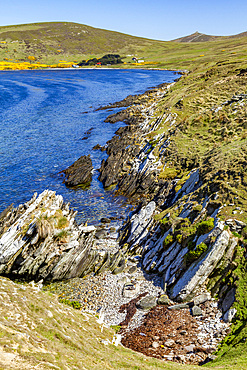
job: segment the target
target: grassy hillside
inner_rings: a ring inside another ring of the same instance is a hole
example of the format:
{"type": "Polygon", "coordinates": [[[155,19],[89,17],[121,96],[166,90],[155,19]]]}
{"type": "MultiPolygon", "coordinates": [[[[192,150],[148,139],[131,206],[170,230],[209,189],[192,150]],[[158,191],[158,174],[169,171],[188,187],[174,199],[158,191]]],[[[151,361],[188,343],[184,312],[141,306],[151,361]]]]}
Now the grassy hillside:
{"type": "Polygon", "coordinates": [[[58,22],[43,23],[20,25],[14,26],[0,27],[0,39],[1,43],[0,56],[0,61],[5,57],[12,59],[17,59],[26,60],[26,57],[30,55],[36,57],[39,62],[56,63],[61,59],[77,60],[86,59],[93,56],[97,56],[110,53],[133,54],[140,47],[150,48],[153,43],[158,44],[161,42],[136,37],[116,32],[99,29],[84,25],[74,23],[58,22]]]}
{"type": "MultiPolygon", "coordinates": [[[[150,134],[150,141],[158,157],[161,146],[166,139],[171,142],[166,151],[164,169],[160,174],[160,178],[171,179],[179,179],[175,190],[178,191],[186,180],[189,172],[194,168],[199,168],[203,181],[202,189],[190,195],[190,201],[194,201],[196,206],[207,195],[212,196],[217,193],[216,206],[221,206],[220,215],[220,220],[235,218],[247,224],[247,180],[246,176],[247,164],[247,62],[245,39],[231,40],[205,43],[204,56],[197,58],[193,62],[186,56],[187,60],[176,62],[181,66],[187,64],[190,72],[179,80],[172,88],[160,104],[159,108],[156,112],[156,117],[162,117],[162,114],[169,112],[176,116],[176,123],[171,127],[164,119],[156,130],[150,134]],[[157,145],[157,137],[160,133],[164,135],[161,143],[157,145]]],[[[239,248],[236,252],[233,265],[227,272],[220,268],[216,274],[212,277],[208,287],[215,294],[220,285],[233,286],[237,289],[236,300],[234,306],[237,310],[237,315],[233,323],[232,332],[225,340],[219,353],[219,359],[211,366],[226,368],[235,364],[241,369],[247,368],[247,324],[246,296],[247,276],[246,254],[247,240],[246,228],[241,235],[235,233],[239,241],[239,248]]],[[[177,203],[174,207],[168,210],[166,209],[157,217],[161,220],[168,212],[175,218],[179,207],[177,203]]],[[[189,48],[195,50],[200,44],[195,44],[189,48]]],[[[181,206],[185,199],[181,197],[181,206]]]]}
{"type": "MultiPolygon", "coordinates": [[[[28,284],[17,284],[5,278],[0,278],[1,295],[0,306],[1,313],[0,336],[0,370],[27,370],[36,369],[45,370],[49,369],[70,370],[118,369],[152,370],[156,369],[171,370],[196,370],[202,368],[198,366],[191,366],[162,361],[141,355],[123,347],[111,344],[115,331],[106,328],[102,329],[102,325],[97,323],[96,318],[58,302],[57,297],[47,292],[39,291],[36,285],[28,284]]],[[[231,365],[232,370],[245,369],[232,360],[231,365]]],[[[228,369],[227,363],[222,362],[215,368],[228,369]]],[[[212,369],[211,365],[205,365],[204,369],[212,369]]]]}
{"type": "Polygon", "coordinates": [[[110,53],[119,54],[125,58],[126,66],[134,67],[128,64],[132,61],[132,55],[145,60],[145,66],[150,67],[156,67],[172,69],[191,69],[192,66],[203,63],[208,63],[221,60],[226,61],[243,58],[246,56],[247,44],[247,37],[244,32],[239,38],[218,38],[212,41],[187,43],[159,41],[136,37],[116,32],[99,29],[75,23],[63,22],[49,22],[14,26],[0,27],[0,62],[6,59],[9,61],[31,61],[27,58],[33,55],[39,63],[54,64],[63,61],[78,62],[84,59],[88,59],[92,57],[101,57],[105,54],[110,53]]]}
{"type": "MultiPolygon", "coordinates": [[[[141,355],[123,347],[111,344],[115,331],[106,328],[102,329],[102,325],[97,323],[96,318],[88,314],[84,314],[80,311],[60,303],[56,297],[50,293],[40,291],[34,286],[26,284],[17,284],[5,278],[0,278],[1,296],[0,305],[1,313],[0,336],[0,369],[4,370],[55,369],[65,370],[134,369],[156,369],[173,370],[180,369],[189,370],[190,367],[161,361],[141,355]]],[[[196,365],[192,369],[200,369],[196,365]]]]}

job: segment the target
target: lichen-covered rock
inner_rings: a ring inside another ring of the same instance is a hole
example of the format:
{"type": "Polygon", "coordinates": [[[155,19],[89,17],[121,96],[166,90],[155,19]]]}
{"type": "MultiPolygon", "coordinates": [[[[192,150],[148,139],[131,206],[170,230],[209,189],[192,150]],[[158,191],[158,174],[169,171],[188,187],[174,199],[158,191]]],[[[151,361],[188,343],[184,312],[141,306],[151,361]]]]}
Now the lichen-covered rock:
{"type": "Polygon", "coordinates": [[[156,306],[157,302],[157,298],[153,296],[149,295],[145,297],[141,299],[142,300],[138,303],[138,307],[144,310],[148,310],[156,306]]]}
{"type": "Polygon", "coordinates": [[[193,306],[191,310],[192,312],[192,316],[200,316],[202,315],[202,311],[200,307],[195,305],[196,306],[193,306]]]}
{"type": "Polygon", "coordinates": [[[169,298],[166,294],[164,294],[160,296],[157,301],[157,304],[162,305],[169,305],[171,302],[169,298]]]}

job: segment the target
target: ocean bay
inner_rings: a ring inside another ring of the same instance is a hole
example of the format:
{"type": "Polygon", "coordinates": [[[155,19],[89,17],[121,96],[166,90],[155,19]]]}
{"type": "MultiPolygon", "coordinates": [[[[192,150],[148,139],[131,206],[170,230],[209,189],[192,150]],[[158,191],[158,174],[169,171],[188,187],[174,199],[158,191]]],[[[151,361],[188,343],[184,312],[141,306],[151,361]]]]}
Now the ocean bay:
{"type": "Polygon", "coordinates": [[[97,180],[98,174],[97,170],[103,158],[106,158],[106,152],[91,150],[96,144],[105,145],[123,123],[119,122],[114,124],[104,123],[105,118],[119,109],[96,111],[100,106],[107,105],[123,99],[128,95],[141,93],[150,88],[165,82],[173,82],[176,77],[172,71],[136,70],[101,70],[18,71],[0,72],[0,130],[0,170],[0,213],[11,203],[15,205],[28,201],[34,192],[40,193],[45,189],[54,190],[63,196],[65,200],[70,202],[72,207],[78,211],[77,220],[81,222],[97,223],[101,217],[125,215],[126,208],[122,206],[125,201],[123,197],[114,197],[112,192],[104,190],[102,184],[97,180]],[[68,167],[83,154],[91,154],[94,168],[93,182],[89,190],[67,188],[63,183],[59,172],[68,167]]]}

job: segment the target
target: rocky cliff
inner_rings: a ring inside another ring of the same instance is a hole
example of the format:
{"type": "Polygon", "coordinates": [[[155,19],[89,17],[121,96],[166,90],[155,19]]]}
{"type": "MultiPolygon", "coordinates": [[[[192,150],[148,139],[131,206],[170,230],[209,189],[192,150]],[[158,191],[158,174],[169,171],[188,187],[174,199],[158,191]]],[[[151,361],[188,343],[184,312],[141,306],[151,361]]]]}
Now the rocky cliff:
{"type": "Polygon", "coordinates": [[[115,185],[117,194],[121,193],[128,196],[132,202],[138,202],[139,206],[121,231],[120,243],[131,254],[141,256],[142,267],[146,272],[160,274],[164,279],[164,284],[171,298],[178,301],[187,301],[191,299],[203,289],[210,289],[212,295],[219,295],[223,314],[227,313],[235,299],[236,279],[229,279],[236,269],[236,262],[246,245],[246,165],[247,161],[246,140],[246,127],[247,98],[244,87],[246,76],[230,68],[214,67],[199,75],[184,76],[176,83],[152,93],[146,102],[136,103],[129,108],[109,117],[108,121],[112,122],[123,119],[128,125],[118,130],[112,140],[108,142],[107,150],[108,158],[101,163],[100,178],[105,187],[115,185]],[[193,84],[199,88],[195,91],[191,88],[193,84]],[[216,104],[215,94],[219,93],[219,97],[216,104]],[[241,92],[235,94],[237,87],[241,92]],[[229,79],[232,84],[227,86],[229,79]],[[218,82],[221,78],[221,87],[218,82]]]}

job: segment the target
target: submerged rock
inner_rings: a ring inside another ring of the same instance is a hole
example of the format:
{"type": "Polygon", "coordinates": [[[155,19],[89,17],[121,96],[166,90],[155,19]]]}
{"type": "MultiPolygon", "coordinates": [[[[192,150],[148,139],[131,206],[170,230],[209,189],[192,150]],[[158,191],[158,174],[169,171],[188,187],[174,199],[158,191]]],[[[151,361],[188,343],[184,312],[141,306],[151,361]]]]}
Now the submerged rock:
{"type": "Polygon", "coordinates": [[[90,155],[85,155],[83,156],[82,156],[66,169],[61,172],[65,174],[66,177],[65,182],[66,186],[73,187],[82,185],[86,187],[91,185],[92,178],[92,173],[93,169],[92,162],[90,155]]]}

